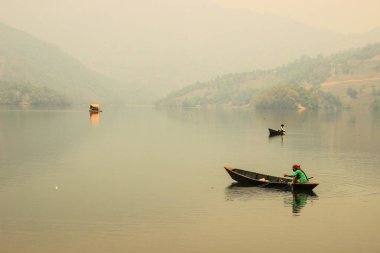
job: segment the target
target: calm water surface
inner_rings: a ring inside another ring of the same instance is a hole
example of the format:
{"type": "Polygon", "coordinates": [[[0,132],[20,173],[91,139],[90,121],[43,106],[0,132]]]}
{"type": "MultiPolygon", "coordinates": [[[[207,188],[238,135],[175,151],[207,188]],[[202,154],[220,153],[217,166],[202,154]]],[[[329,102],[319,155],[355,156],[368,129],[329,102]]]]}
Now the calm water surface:
{"type": "Polygon", "coordinates": [[[0,253],[31,253],[164,252],[295,252],[359,252],[380,252],[379,232],[380,190],[380,115],[366,112],[314,113],[283,113],[225,110],[167,110],[152,108],[104,108],[103,114],[90,116],[85,109],[57,110],[24,110],[1,108],[0,114],[0,253]],[[294,194],[290,192],[252,187],[238,187],[222,168],[226,165],[278,176],[290,172],[293,163],[299,163],[320,184],[312,194],[294,194]],[[287,136],[268,138],[268,127],[277,128],[282,123],[286,124],[287,136]]]}

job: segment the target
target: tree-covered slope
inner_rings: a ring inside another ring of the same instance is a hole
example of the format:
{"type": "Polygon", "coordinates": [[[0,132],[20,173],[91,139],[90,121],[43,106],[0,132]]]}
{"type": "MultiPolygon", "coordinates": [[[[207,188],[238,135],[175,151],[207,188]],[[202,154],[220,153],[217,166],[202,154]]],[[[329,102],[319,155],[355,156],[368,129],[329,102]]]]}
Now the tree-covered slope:
{"type": "Polygon", "coordinates": [[[77,60],[63,52],[57,47],[39,40],[28,34],[12,28],[0,23],[0,103],[4,104],[21,102],[35,104],[61,104],[76,103],[101,102],[110,101],[112,94],[112,87],[115,83],[109,79],[99,74],[88,69],[77,60]]]}
{"type": "MultiPolygon", "coordinates": [[[[172,93],[158,102],[159,105],[174,106],[212,106],[223,105],[251,107],[266,109],[276,108],[278,109],[307,108],[311,109],[324,108],[350,107],[360,100],[359,94],[356,95],[356,100],[352,101],[353,94],[360,83],[361,91],[365,90],[363,85],[372,90],[380,90],[380,44],[372,44],[362,48],[349,50],[326,57],[320,55],[314,58],[305,56],[289,64],[268,71],[258,70],[242,73],[232,74],[221,76],[207,82],[197,83],[172,93]],[[348,81],[349,86],[331,85],[335,82],[339,83],[348,81]]],[[[373,95],[370,99],[366,96],[367,106],[369,106],[368,102],[377,99],[373,95]]]]}

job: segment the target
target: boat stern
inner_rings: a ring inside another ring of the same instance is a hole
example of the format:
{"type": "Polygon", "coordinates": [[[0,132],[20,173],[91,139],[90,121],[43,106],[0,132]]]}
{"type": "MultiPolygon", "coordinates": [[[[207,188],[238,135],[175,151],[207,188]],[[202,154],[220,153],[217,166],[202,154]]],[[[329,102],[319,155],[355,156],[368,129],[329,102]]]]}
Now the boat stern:
{"type": "Polygon", "coordinates": [[[234,168],[229,166],[224,166],[225,169],[231,171],[233,171],[234,168]]]}

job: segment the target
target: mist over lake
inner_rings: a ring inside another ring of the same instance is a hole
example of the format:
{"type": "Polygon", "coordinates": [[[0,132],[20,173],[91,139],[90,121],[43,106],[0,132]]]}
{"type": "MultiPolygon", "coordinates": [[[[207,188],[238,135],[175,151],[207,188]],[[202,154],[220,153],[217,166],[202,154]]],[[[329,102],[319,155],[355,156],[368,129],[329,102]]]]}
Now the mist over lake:
{"type": "Polygon", "coordinates": [[[380,191],[380,20],[380,1],[364,0],[303,1],[217,0],[97,0],[33,1],[0,0],[0,253],[250,253],[254,252],[325,253],[380,253],[379,231],[380,191]],[[306,174],[299,170],[301,183],[292,184],[289,176],[298,164],[306,174]],[[278,135],[283,123],[286,130],[285,135],[278,135]]]}
{"type": "Polygon", "coordinates": [[[91,117],[85,108],[57,109],[25,109],[1,107],[0,114],[0,252],[54,252],[58,253],[85,252],[244,252],[261,251],[304,252],[306,246],[308,252],[379,252],[380,244],[376,239],[379,229],[380,177],[378,171],[380,160],[380,114],[376,112],[348,111],[324,112],[286,112],[222,109],[167,109],[151,107],[104,107],[104,112],[91,117]],[[300,164],[313,181],[321,183],[311,194],[294,194],[289,191],[235,185],[222,166],[229,166],[279,176],[290,172],[293,163],[300,164]],[[286,125],[286,136],[268,138],[268,128],[278,128],[282,122],[286,125]],[[301,239],[303,247],[296,246],[301,239]]]}

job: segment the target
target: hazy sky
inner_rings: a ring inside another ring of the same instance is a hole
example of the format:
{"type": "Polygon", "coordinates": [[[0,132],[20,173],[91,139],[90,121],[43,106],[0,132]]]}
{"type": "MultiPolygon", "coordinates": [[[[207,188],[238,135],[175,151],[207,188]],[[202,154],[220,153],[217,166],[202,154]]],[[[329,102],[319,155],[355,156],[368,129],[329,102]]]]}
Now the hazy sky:
{"type": "Polygon", "coordinates": [[[376,27],[380,27],[380,0],[213,0],[226,7],[248,8],[255,12],[278,15],[290,17],[298,21],[317,28],[329,29],[337,32],[346,33],[353,33],[366,32],[376,27]]]}
{"type": "Polygon", "coordinates": [[[349,48],[358,47],[380,41],[380,31],[367,32],[380,25],[380,0],[276,0],[40,0],[0,0],[0,22],[30,34],[39,39],[55,45],[90,68],[122,82],[124,86],[137,87],[141,90],[154,96],[200,81],[205,81],[227,73],[236,73],[258,69],[268,69],[285,64],[303,55],[329,54],[349,48]],[[361,33],[357,35],[347,36],[340,33],[361,33]]]}
{"type": "MultiPolygon", "coordinates": [[[[327,29],[345,34],[366,32],[376,27],[380,27],[380,0],[180,0],[176,1],[170,0],[114,0],[110,1],[102,0],[80,0],[74,1],[68,0],[73,9],[83,8],[84,11],[86,8],[97,9],[101,12],[111,11],[118,12],[118,6],[123,6],[126,8],[137,4],[146,5],[156,2],[178,2],[178,5],[187,5],[197,3],[205,3],[212,1],[224,7],[245,8],[255,12],[289,17],[297,21],[311,26],[315,28],[327,29]]],[[[6,22],[10,20],[12,23],[23,19],[23,15],[27,16],[34,11],[36,14],[35,19],[42,13],[46,15],[52,10],[51,6],[56,6],[55,10],[58,13],[50,13],[52,15],[65,15],[60,10],[60,6],[67,5],[66,1],[62,0],[0,0],[0,21],[6,22]]]]}

